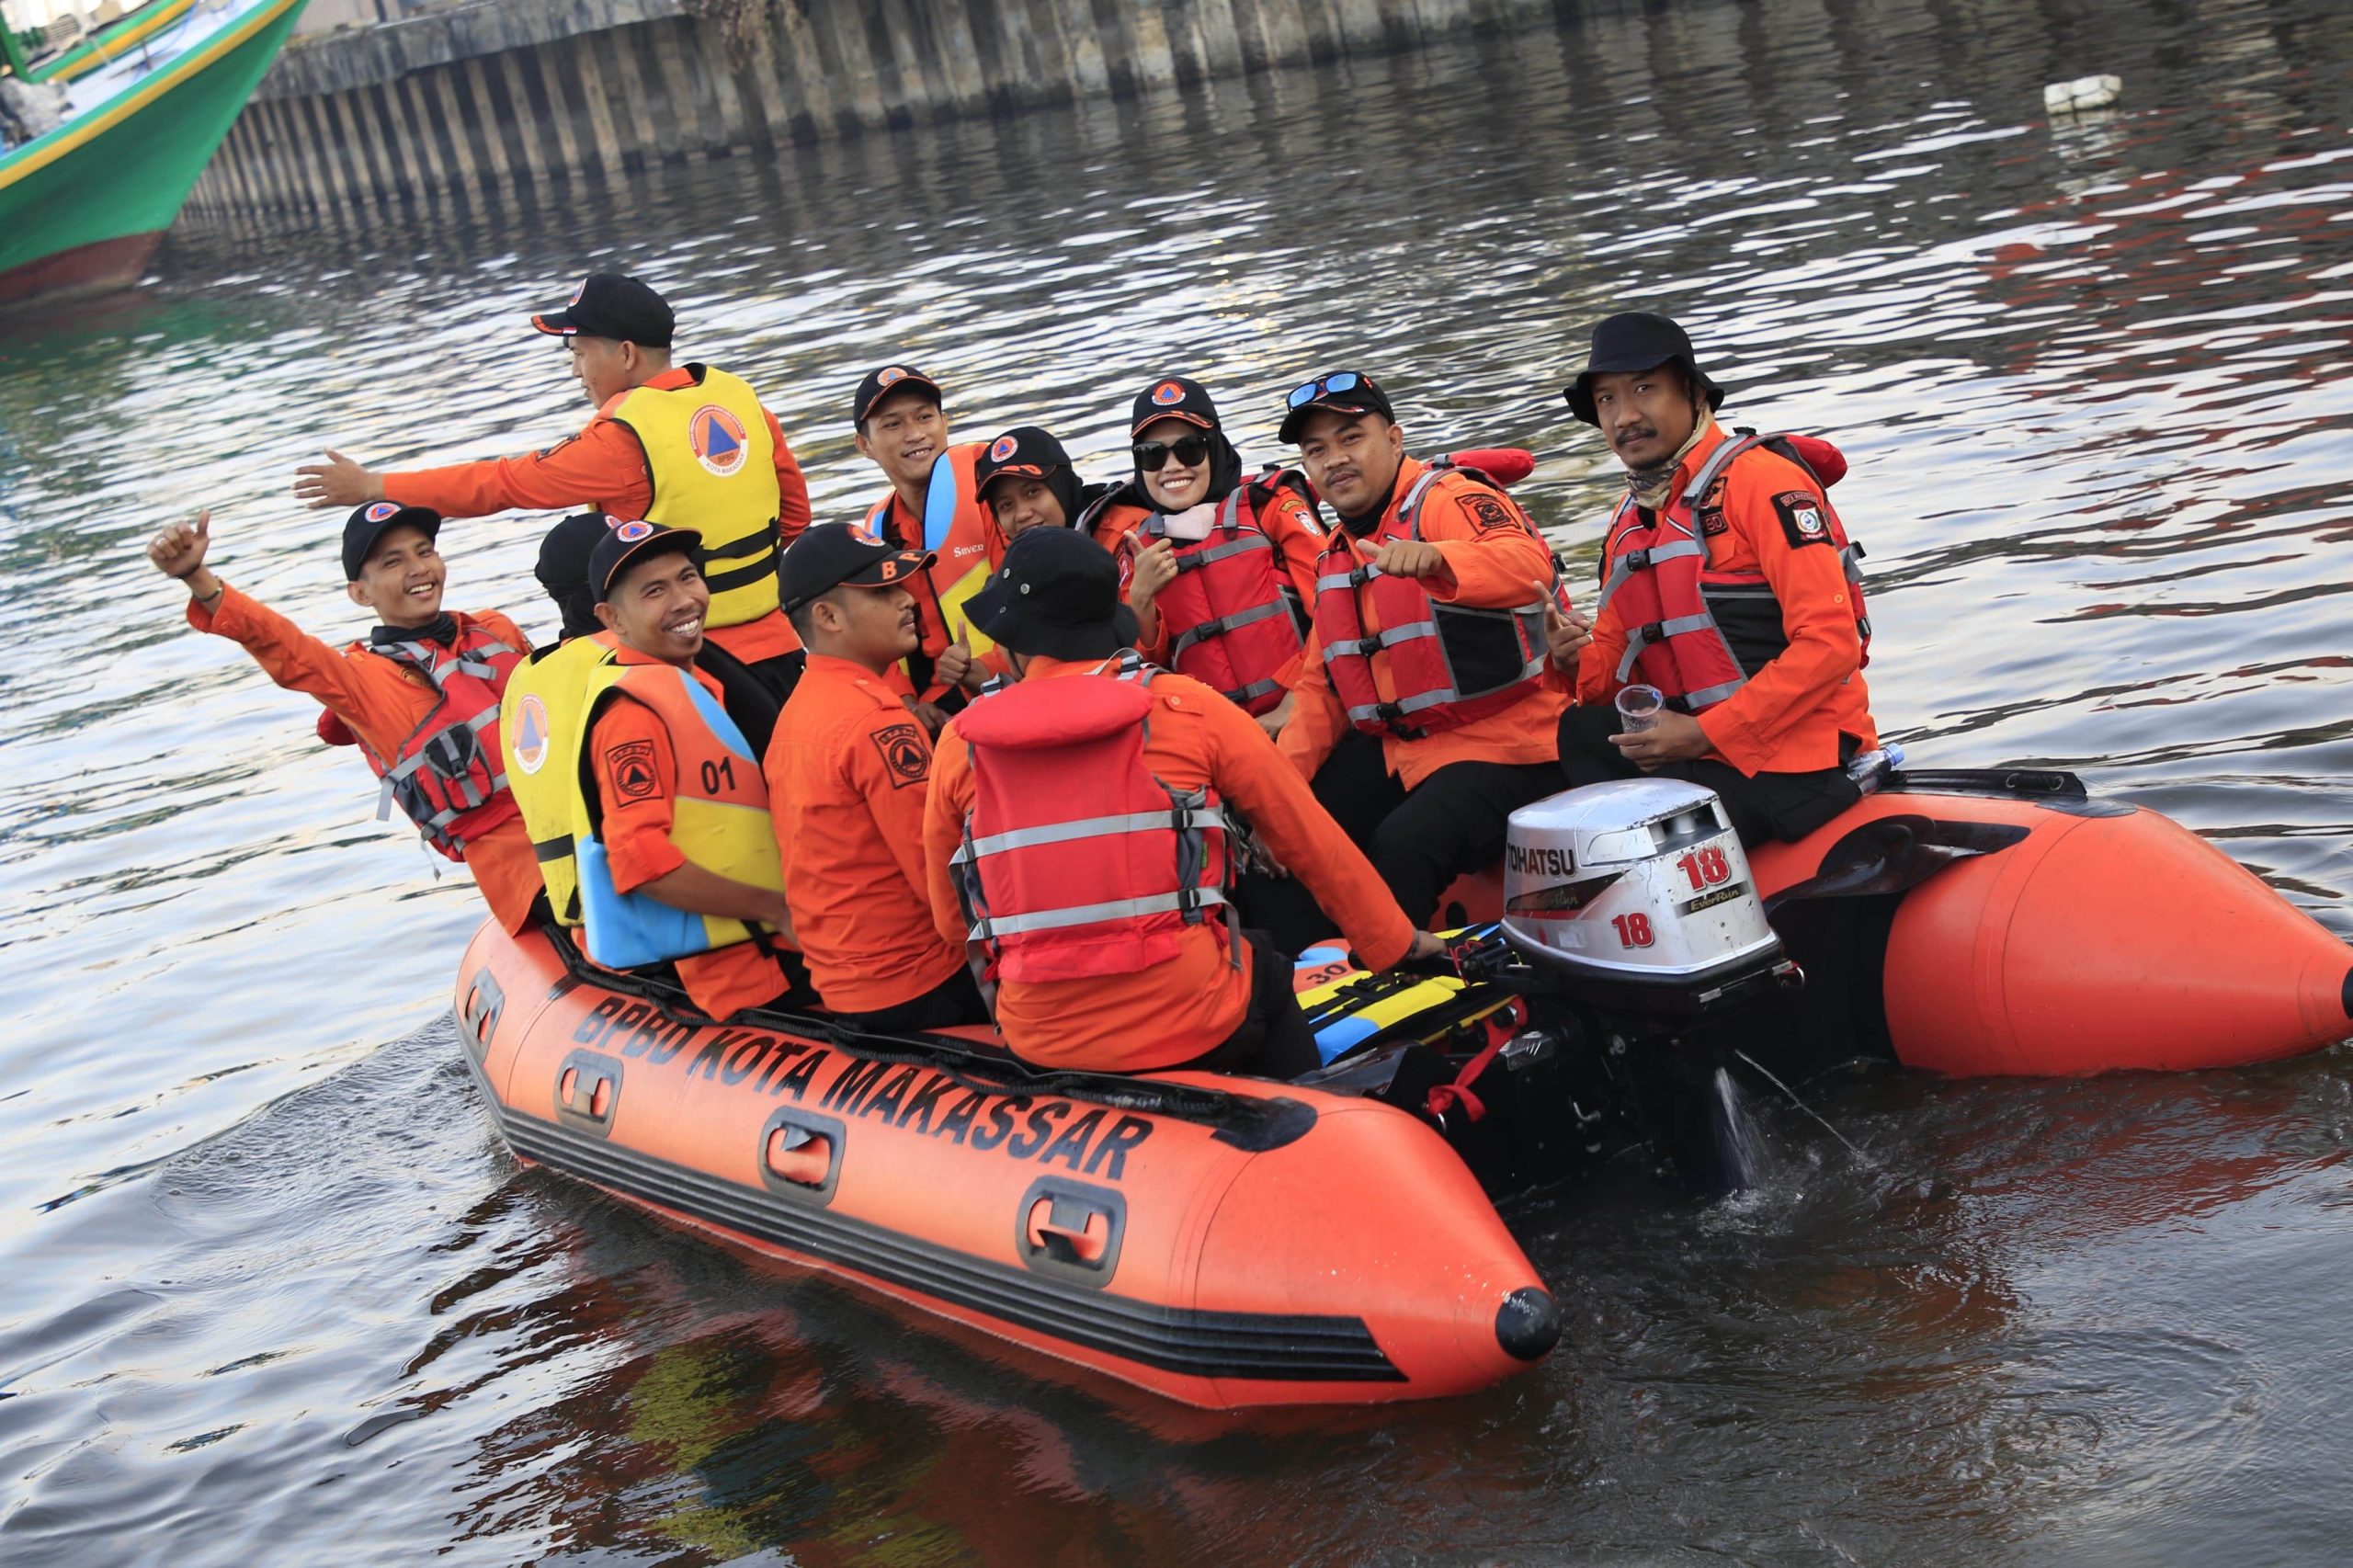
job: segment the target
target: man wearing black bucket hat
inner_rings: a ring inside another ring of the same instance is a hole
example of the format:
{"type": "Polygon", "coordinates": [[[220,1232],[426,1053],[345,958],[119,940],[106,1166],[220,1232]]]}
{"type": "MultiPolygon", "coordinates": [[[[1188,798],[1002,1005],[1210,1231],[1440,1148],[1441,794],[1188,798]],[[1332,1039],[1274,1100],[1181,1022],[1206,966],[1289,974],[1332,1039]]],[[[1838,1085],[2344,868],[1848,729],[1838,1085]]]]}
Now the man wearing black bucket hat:
{"type": "Polygon", "coordinates": [[[1628,472],[1628,488],[1608,528],[1591,639],[1576,654],[1575,705],[1561,718],[1561,767],[1571,786],[1659,771],[1715,789],[1745,843],[1802,837],[1858,798],[1843,764],[1878,743],[1862,674],[1869,636],[1855,550],[1824,492],[1846,470],[1837,449],[1813,437],[1728,434],[1714,420],[1725,392],[1701,369],[1684,329],[1662,314],[1626,312],[1597,325],[1587,364],[1563,394],[1576,418],[1598,428],[1628,472]],[[1657,687],[1665,707],[1641,729],[1622,721],[1613,701],[1631,683],[1657,687]]]}
{"type": "Polygon", "coordinates": [[[783,891],[782,876],[759,757],[721,703],[719,683],[695,667],[711,597],[703,580],[701,538],[693,531],[633,519],[608,530],[591,550],[588,573],[599,619],[619,646],[592,674],[573,804],[584,949],[594,963],[620,971],[671,961],[694,1007],[721,1022],[745,1007],[807,1002],[783,891]]]}
{"type": "Polygon", "coordinates": [[[1039,1065],[1127,1073],[1186,1066],[1287,1077],[1315,1067],[1318,1052],[1292,994],[1290,967],[1261,934],[1242,932],[1225,896],[1230,869],[1224,812],[1234,811],[1342,922],[1359,959],[1374,970],[1441,950],[1434,938],[1415,931],[1362,854],[1352,846],[1248,714],[1195,679],[1142,666],[1130,652],[1135,619],[1120,601],[1118,565],[1099,544],[1075,530],[1038,528],[1014,540],[998,573],[971,607],[977,624],[1006,650],[1018,684],[975,701],[947,727],[934,758],[924,838],[931,910],[943,938],[972,945],[993,987],[996,1022],[1014,1053],[1039,1065]]]}
{"type": "Polygon", "coordinates": [[[502,692],[529,647],[516,623],[497,612],[450,612],[442,608],[446,569],[438,550],[438,515],[381,501],[355,508],[342,530],[341,558],[351,602],[373,611],[379,622],[365,640],[336,649],[218,578],[208,564],[211,513],[163,528],[147,545],[152,564],[188,587],[188,619],[193,628],[237,642],[278,685],[313,696],[363,753],[384,784],[380,816],[397,804],[438,853],[466,863],[494,915],[510,932],[529,924],[540,886],[532,847],[503,772],[497,721],[502,692]]]}
{"type": "Polygon", "coordinates": [[[531,315],[533,328],[565,343],[572,371],[597,414],[578,434],[537,453],[418,471],[378,473],[330,449],[324,462],[298,468],[295,494],[317,507],[389,498],[457,518],[588,505],[613,517],[692,527],[704,534],[710,569],[711,637],[776,686],[779,702],[799,673],[799,646],[777,608],[776,568],[779,551],[811,519],[805,482],[775,419],[741,379],[700,363],[672,364],[675,315],[664,298],[640,278],[598,272],[585,278],[565,305],[531,315]]]}

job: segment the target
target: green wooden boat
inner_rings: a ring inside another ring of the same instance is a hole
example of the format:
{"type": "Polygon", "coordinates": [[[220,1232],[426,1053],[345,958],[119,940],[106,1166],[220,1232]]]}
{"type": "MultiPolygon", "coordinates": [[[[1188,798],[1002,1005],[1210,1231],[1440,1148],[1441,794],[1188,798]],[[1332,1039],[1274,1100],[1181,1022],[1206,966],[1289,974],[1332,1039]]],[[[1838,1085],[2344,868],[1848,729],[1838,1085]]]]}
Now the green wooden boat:
{"type": "Polygon", "coordinates": [[[0,11],[0,76],[31,84],[63,117],[54,128],[0,151],[0,311],[65,294],[92,294],[135,284],[195,183],[280,48],[306,0],[157,0],[53,59],[30,62],[15,30],[0,11]]]}

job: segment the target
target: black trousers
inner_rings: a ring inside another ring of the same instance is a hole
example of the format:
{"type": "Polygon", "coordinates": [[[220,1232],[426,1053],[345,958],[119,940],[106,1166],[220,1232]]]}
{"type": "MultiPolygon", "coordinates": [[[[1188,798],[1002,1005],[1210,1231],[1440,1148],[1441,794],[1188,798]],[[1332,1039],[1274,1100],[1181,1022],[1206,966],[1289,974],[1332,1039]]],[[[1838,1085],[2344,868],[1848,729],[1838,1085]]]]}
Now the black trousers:
{"type": "Polygon", "coordinates": [[[853,1028],[864,1033],[886,1034],[940,1028],[957,1025],[991,1023],[991,1015],[969,970],[961,968],[933,989],[909,1001],[868,1013],[844,1015],[845,1020],[853,1028]]]}
{"type": "Polygon", "coordinates": [[[1251,967],[1250,996],[1243,1021],[1226,1040],[1205,1055],[1182,1064],[1183,1068],[1290,1080],[1322,1065],[1313,1032],[1295,998],[1292,966],[1273,946],[1267,932],[1245,929],[1246,961],[1251,967]]]}
{"type": "MultiPolygon", "coordinates": [[[[1427,927],[1448,886],[1458,877],[1501,859],[1510,812],[1561,790],[1556,765],[1459,762],[1438,769],[1410,792],[1387,769],[1378,737],[1352,730],[1341,742],[1312,781],[1315,797],[1381,875],[1405,915],[1418,926],[1427,927]]],[[[1282,950],[1294,953],[1340,929],[1298,881],[1255,875],[1243,879],[1235,895],[1253,925],[1266,926],[1282,950]]]]}
{"type": "MultiPolygon", "coordinates": [[[[1805,772],[1761,772],[1751,777],[1722,762],[1701,760],[1671,762],[1655,770],[1655,776],[1676,778],[1710,788],[1720,797],[1744,847],[1776,840],[1792,842],[1804,836],[1860,799],[1859,789],[1841,767],[1805,772]]],[[[1570,788],[1645,775],[1607,739],[1621,728],[1614,708],[1572,707],[1563,711],[1560,728],[1561,773],[1570,788]]]]}

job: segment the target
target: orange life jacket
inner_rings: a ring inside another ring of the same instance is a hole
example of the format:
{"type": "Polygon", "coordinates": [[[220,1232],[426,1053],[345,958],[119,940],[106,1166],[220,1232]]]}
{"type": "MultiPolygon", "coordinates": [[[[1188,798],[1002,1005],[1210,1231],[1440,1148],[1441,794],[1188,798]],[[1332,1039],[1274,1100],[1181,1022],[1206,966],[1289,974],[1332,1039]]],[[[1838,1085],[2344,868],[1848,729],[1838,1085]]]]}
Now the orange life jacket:
{"type": "Polygon", "coordinates": [[[985,980],[1029,983],[1132,974],[1177,957],[1180,932],[1206,922],[1219,923],[1238,944],[1238,932],[1224,909],[1231,871],[1225,817],[1214,790],[1176,790],[1157,779],[1144,762],[1153,669],[1129,656],[1118,676],[1085,676],[1017,684],[972,703],[954,722],[970,746],[975,790],[953,871],[971,935],[986,960],[985,980]]]}
{"type": "Polygon", "coordinates": [[[395,804],[416,824],[426,843],[450,860],[461,859],[466,845],[520,813],[508,789],[497,722],[506,681],[529,652],[509,647],[482,623],[460,614],[458,637],[448,649],[423,640],[368,645],[369,651],[419,671],[437,692],[438,701],[389,759],[362,744],[363,755],[382,781],[378,817],[385,821],[395,804]]]}
{"type": "MultiPolygon", "coordinates": [[[[1832,445],[1813,437],[1740,431],[1719,445],[1685,487],[1646,525],[1630,494],[1613,519],[1603,555],[1599,607],[1616,605],[1628,639],[1615,678],[1625,683],[1638,671],[1643,681],[1658,687],[1677,710],[1695,714],[1728,699],[1788,646],[1779,600],[1763,574],[1713,570],[1699,519],[1733,461],[1760,447],[1796,463],[1825,488],[1847,472],[1844,459],[1832,445]]],[[[1870,631],[1860,585],[1862,553],[1825,499],[1816,525],[1841,555],[1867,665],[1870,631]]]]}
{"type": "Polygon", "coordinates": [[[1483,472],[1440,458],[1430,462],[1390,518],[1360,544],[1337,528],[1318,564],[1313,623],[1331,686],[1357,730],[1415,738],[1476,721],[1507,709],[1541,687],[1547,654],[1544,612],[1551,592],[1510,608],[1475,608],[1435,602],[1416,580],[1383,574],[1368,558],[1385,543],[1420,538],[1417,519],[1430,488],[1449,474],[1485,485],[1498,493],[1532,535],[1539,530],[1499,483],[1483,472]],[[1372,675],[1377,658],[1389,674],[1393,696],[1383,699],[1372,675]],[[1381,630],[1369,633],[1368,600],[1381,630]]]}
{"type": "MultiPolygon", "coordinates": [[[[1256,716],[1269,711],[1281,703],[1286,691],[1279,677],[1302,650],[1309,618],[1274,543],[1258,521],[1258,508],[1273,504],[1282,487],[1307,494],[1288,472],[1256,475],[1238,483],[1219,505],[1211,533],[1202,540],[1173,541],[1177,574],[1153,600],[1168,633],[1169,667],[1204,683],[1256,716]]],[[[1153,512],[1121,541],[1120,553],[1130,558],[1150,543],[1167,537],[1165,514],[1153,512]]],[[[1076,526],[1091,532],[1088,517],[1076,526]]]]}

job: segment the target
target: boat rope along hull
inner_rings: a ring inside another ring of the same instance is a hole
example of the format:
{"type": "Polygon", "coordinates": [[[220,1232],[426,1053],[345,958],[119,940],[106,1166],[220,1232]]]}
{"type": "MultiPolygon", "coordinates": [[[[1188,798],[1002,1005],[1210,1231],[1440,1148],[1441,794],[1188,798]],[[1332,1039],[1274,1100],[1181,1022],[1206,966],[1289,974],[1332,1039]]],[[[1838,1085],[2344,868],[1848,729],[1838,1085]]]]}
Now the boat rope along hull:
{"type": "Polygon", "coordinates": [[[462,1036],[502,1134],[517,1153],[752,1250],[813,1267],[1032,1349],[1202,1408],[1380,1402],[1460,1394],[1495,1382],[1540,1358],[1559,1334],[1552,1301],[1472,1175],[1436,1132],[1392,1107],[1267,1082],[1172,1073],[1154,1081],[1215,1091],[1264,1115],[1250,1137],[1186,1116],[983,1082],[936,1066],[867,1058],[812,1031],[693,1024],[572,975],[542,934],[511,937],[489,922],[471,945],[456,998],[462,1036]]]}

